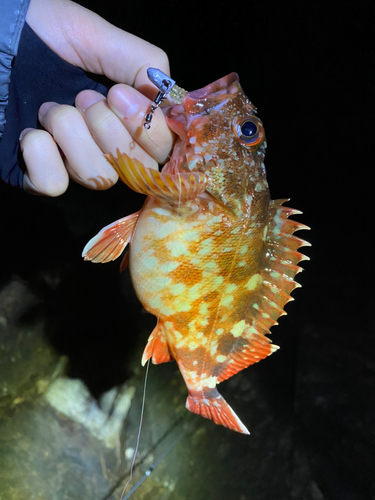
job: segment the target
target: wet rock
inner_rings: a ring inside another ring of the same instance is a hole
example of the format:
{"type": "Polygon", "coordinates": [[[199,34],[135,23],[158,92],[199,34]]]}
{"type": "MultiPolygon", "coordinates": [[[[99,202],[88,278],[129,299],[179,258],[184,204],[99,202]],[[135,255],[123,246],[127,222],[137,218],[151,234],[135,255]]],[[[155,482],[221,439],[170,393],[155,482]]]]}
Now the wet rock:
{"type": "Polygon", "coordinates": [[[121,434],[135,391],[134,385],[130,384],[107,391],[96,401],[83,381],[67,377],[67,358],[58,354],[50,344],[45,333],[45,318],[40,316],[23,323],[22,318],[40,302],[27,283],[16,276],[0,291],[0,497],[8,500],[29,498],[62,500],[104,496],[117,480],[119,466],[121,462],[121,434]]]}

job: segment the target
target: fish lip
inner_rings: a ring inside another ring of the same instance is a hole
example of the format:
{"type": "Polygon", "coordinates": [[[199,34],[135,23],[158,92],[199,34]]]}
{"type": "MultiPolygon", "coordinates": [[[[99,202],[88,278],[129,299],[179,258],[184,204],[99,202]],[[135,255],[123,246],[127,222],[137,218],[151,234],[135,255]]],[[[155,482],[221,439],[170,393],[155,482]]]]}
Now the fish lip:
{"type": "Polygon", "coordinates": [[[182,140],[187,141],[188,138],[187,133],[187,126],[188,124],[187,115],[183,105],[181,104],[179,105],[175,105],[170,107],[165,114],[166,121],[169,128],[181,138],[182,140]]]}
{"type": "Polygon", "coordinates": [[[233,72],[202,88],[187,93],[182,104],[177,104],[164,108],[165,117],[168,127],[183,140],[188,141],[188,136],[187,131],[189,124],[189,117],[203,113],[207,105],[210,106],[208,99],[217,97],[217,101],[216,106],[221,100],[221,95],[225,96],[228,92],[230,87],[235,83],[239,83],[239,78],[238,74],[233,72]]]}

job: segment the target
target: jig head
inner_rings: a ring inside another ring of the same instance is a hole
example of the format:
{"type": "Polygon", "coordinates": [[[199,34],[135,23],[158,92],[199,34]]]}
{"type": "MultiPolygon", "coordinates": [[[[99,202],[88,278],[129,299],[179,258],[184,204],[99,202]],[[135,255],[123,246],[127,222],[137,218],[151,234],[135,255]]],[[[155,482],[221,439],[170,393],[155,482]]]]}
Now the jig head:
{"type": "Polygon", "coordinates": [[[175,81],[160,70],[156,68],[148,68],[147,73],[149,79],[159,90],[159,91],[151,106],[150,112],[145,117],[144,128],[148,130],[151,126],[151,122],[155,111],[160,105],[167,95],[170,100],[177,104],[182,103],[187,91],[177,86],[175,81]]]}

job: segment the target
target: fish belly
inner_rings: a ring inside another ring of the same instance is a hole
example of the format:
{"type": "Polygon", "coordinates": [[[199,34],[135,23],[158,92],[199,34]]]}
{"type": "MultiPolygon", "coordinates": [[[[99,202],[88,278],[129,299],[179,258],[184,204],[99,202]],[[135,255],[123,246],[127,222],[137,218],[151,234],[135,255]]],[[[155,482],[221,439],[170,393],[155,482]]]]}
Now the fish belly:
{"type": "Polygon", "coordinates": [[[167,318],[187,308],[183,292],[187,290],[182,277],[191,265],[191,261],[194,256],[190,254],[189,245],[186,240],[193,237],[188,231],[186,219],[182,216],[178,216],[172,209],[162,208],[151,199],[146,204],[138,222],[131,244],[129,265],[132,280],[136,294],[146,310],[160,318],[167,318]]]}

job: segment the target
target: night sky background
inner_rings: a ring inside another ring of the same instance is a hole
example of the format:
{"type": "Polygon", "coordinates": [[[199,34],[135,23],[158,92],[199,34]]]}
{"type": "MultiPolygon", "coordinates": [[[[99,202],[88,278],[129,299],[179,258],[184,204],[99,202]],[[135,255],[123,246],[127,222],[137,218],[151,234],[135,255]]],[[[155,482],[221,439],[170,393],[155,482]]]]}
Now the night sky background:
{"type": "MultiPolygon", "coordinates": [[[[304,251],[312,260],[303,264],[305,271],[296,278],[304,287],[294,292],[295,301],[287,306],[288,315],[273,332],[273,340],[282,349],[267,361],[251,368],[264,377],[264,390],[275,397],[275,413],[289,411],[310,456],[315,479],[326,500],[347,499],[363,500],[375,497],[375,375],[373,234],[374,230],[373,194],[374,146],[374,19],[372,2],[237,2],[118,2],[111,0],[96,2],[87,0],[84,4],[118,26],[159,46],[169,54],[172,76],[181,87],[191,90],[199,88],[233,71],[239,74],[242,87],[256,107],[265,127],[268,147],[265,161],[272,199],[290,198],[289,206],[303,210],[299,220],[311,227],[311,231],[299,234],[313,245],[304,251]]],[[[51,339],[57,349],[71,357],[71,376],[82,376],[95,395],[124,379],[124,364],[132,339],[118,336],[123,324],[138,313],[132,296],[125,296],[117,272],[117,263],[96,267],[80,262],[82,246],[101,227],[138,209],[143,199],[119,185],[106,192],[92,192],[72,183],[67,193],[58,199],[44,199],[30,196],[1,184],[1,284],[15,274],[30,282],[44,298],[61,329],[75,318],[69,334],[51,339]],[[92,325],[86,323],[93,309],[103,312],[92,325]],[[50,286],[56,300],[50,304],[50,286]]]]}

